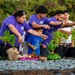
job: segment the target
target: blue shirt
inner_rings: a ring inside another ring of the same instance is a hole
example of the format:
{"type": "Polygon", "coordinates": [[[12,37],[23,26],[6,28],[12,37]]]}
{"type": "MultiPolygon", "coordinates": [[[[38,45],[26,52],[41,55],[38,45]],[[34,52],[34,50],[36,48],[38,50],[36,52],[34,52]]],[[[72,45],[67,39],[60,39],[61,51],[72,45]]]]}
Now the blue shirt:
{"type": "MultiPolygon", "coordinates": [[[[1,26],[0,32],[0,36],[3,36],[3,34],[5,30],[9,30],[12,35],[14,33],[12,32],[11,31],[8,26],[11,24],[16,28],[21,35],[23,35],[24,30],[28,31],[30,28],[27,24],[26,22],[22,23],[22,24],[17,22],[14,16],[10,16],[6,18],[3,22],[1,26]]],[[[16,41],[15,46],[19,46],[20,43],[18,43],[18,36],[14,35],[16,36],[16,41]]],[[[0,44],[4,44],[3,43],[0,39],[0,44]]],[[[14,31],[14,30],[13,29],[13,31],[14,31]]]]}
{"type": "MultiPolygon", "coordinates": [[[[60,25],[54,26],[55,25],[50,25],[50,29],[48,30],[49,29],[44,29],[44,34],[48,36],[48,38],[42,42],[44,45],[48,46],[49,42],[53,39],[52,34],[51,36],[52,32],[58,31],[56,30],[61,27],[61,23],[60,25]]],[[[54,17],[52,17],[48,19],[50,22],[52,21],[57,22],[59,21],[54,17]]]]}
{"type": "Polygon", "coordinates": [[[40,56],[40,45],[42,41],[42,38],[40,36],[30,35],[27,41],[27,42],[36,47],[36,50],[34,50],[30,47],[28,47],[28,54],[30,54],[34,52],[35,52],[35,54],[40,56]]]}

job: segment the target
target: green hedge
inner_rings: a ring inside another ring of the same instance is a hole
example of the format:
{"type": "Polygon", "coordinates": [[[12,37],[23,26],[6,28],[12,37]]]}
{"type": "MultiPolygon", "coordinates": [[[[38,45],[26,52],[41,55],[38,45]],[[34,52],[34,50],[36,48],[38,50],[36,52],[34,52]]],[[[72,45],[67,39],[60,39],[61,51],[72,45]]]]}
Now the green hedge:
{"type": "Polygon", "coordinates": [[[67,9],[70,13],[70,19],[73,21],[75,21],[75,12],[74,14],[75,10],[74,11],[75,7],[75,1],[73,0],[0,0],[0,26],[2,22],[7,16],[9,16],[10,15],[17,10],[22,9],[27,12],[27,21],[31,15],[34,14],[38,6],[43,5],[47,7],[48,9],[47,17],[51,17],[56,10],[63,10],[67,9]]]}

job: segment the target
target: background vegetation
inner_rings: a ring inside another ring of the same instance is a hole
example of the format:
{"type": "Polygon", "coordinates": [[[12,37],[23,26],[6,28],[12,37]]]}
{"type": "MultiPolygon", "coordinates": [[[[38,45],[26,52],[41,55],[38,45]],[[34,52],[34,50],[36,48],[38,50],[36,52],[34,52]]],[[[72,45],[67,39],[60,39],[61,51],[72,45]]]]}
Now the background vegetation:
{"type": "Polygon", "coordinates": [[[47,17],[48,17],[52,16],[55,11],[58,10],[63,10],[67,9],[69,11],[70,15],[70,19],[73,21],[75,21],[75,12],[74,14],[75,10],[74,11],[75,7],[75,1],[73,0],[0,0],[0,25],[1,25],[3,20],[8,16],[10,15],[17,10],[22,9],[27,12],[27,21],[31,15],[34,14],[38,6],[43,5],[47,7],[48,9],[47,17]]]}

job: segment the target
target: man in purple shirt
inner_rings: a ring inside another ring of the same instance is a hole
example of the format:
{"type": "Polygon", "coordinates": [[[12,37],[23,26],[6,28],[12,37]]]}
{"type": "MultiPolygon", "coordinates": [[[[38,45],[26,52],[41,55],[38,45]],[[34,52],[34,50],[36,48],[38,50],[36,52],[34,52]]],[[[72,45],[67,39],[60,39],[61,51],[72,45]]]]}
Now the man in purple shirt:
{"type": "MultiPolygon", "coordinates": [[[[44,29],[44,34],[45,34],[49,37],[47,39],[43,41],[43,44],[47,47],[49,43],[52,39],[54,37],[51,36],[52,32],[58,31],[56,30],[62,26],[62,24],[55,25],[51,24],[50,25],[50,29],[48,30],[49,29],[44,29]]],[[[47,19],[51,22],[54,21],[52,22],[57,22],[61,21],[64,17],[64,12],[63,11],[59,11],[55,14],[56,15],[47,19]],[[60,18],[56,17],[59,15],[60,18]],[[57,14],[58,14],[58,15],[57,16],[57,14]]]]}
{"type": "MultiPolygon", "coordinates": [[[[42,56],[46,56],[50,53],[48,49],[48,45],[49,43],[53,38],[51,34],[53,33],[51,32],[54,32],[59,28],[63,25],[62,24],[54,25],[55,24],[50,24],[50,29],[48,30],[49,29],[44,29],[44,34],[45,34],[49,37],[47,39],[42,42],[41,53],[42,56]]],[[[64,17],[64,12],[63,11],[59,11],[54,14],[56,15],[47,19],[51,22],[59,22],[59,19],[61,21],[64,17]]]]}

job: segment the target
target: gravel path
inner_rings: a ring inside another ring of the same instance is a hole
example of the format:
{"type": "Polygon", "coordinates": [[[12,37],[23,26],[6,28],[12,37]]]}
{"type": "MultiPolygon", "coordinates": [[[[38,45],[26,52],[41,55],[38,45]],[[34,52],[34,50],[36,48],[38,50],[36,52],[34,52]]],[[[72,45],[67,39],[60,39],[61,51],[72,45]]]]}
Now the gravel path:
{"type": "Polygon", "coordinates": [[[0,71],[7,70],[29,70],[42,69],[57,69],[62,70],[67,69],[71,69],[75,68],[75,59],[61,59],[59,60],[54,60],[40,61],[41,60],[36,61],[32,60],[28,61],[30,60],[24,61],[19,60],[17,61],[10,61],[6,60],[4,61],[0,61],[0,71]]]}

